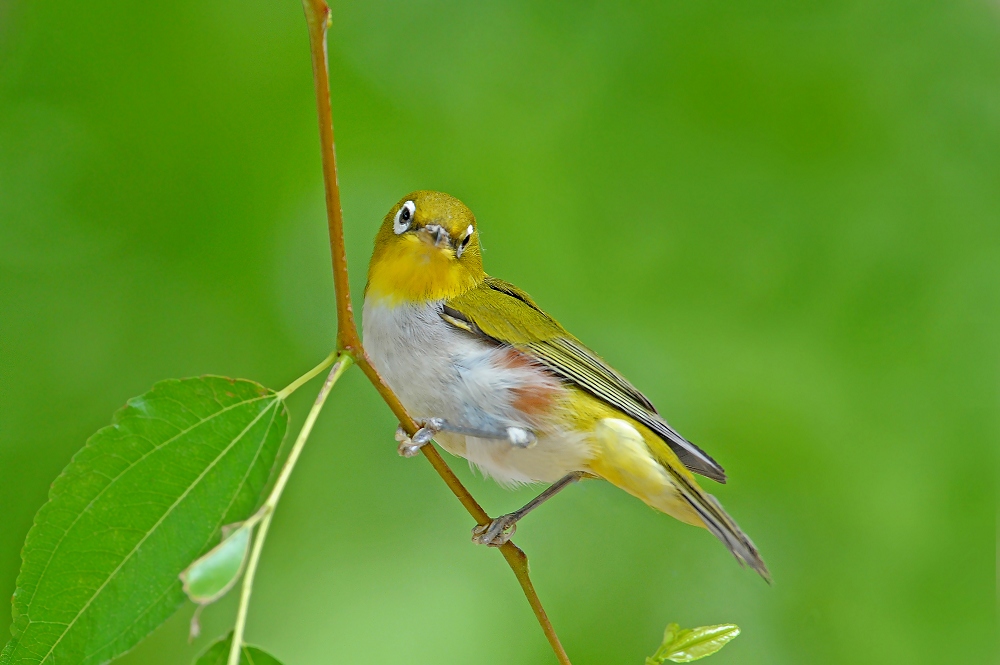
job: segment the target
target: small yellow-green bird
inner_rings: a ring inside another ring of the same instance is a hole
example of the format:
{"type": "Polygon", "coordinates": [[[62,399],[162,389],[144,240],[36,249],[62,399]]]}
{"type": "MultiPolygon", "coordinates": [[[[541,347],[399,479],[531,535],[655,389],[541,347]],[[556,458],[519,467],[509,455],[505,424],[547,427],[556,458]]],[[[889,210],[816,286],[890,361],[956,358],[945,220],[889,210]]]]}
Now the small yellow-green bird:
{"type": "Polygon", "coordinates": [[[438,191],[416,191],[403,198],[387,214],[377,235],[368,274],[363,313],[364,343],[374,365],[421,428],[412,438],[397,430],[401,454],[411,456],[434,437],[447,451],[462,457],[502,484],[551,483],[549,488],[523,508],[474,530],[474,541],[498,547],[511,536],[516,521],[570,483],[585,477],[601,477],[659,510],[689,524],[705,527],[727,546],[735,557],[769,580],[769,573],[754,544],[714,498],[699,487],[693,472],[723,483],[727,477],[719,464],[669,426],[643,394],[542,310],[523,290],[484,273],[477,224],[472,212],[458,199],[438,191]]]}

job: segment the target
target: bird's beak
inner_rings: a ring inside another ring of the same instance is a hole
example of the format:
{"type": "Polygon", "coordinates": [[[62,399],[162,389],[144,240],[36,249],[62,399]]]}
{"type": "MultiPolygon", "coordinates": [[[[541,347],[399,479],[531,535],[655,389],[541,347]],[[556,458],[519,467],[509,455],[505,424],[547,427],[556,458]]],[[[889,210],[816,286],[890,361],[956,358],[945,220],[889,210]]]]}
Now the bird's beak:
{"type": "Polygon", "coordinates": [[[442,226],[434,224],[430,224],[419,229],[418,234],[424,241],[436,248],[453,247],[452,239],[448,231],[442,226]]]}

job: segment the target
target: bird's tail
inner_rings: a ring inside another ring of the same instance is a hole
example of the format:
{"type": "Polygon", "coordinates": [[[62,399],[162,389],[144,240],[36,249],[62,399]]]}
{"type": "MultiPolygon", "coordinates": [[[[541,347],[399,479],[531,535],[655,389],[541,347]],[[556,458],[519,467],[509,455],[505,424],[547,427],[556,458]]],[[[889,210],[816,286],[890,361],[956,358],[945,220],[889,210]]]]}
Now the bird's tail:
{"type": "Polygon", "coordinates": [[[679,473],[668,465],[664,465],[676,488],[676,493],[697,515],[701,523],[724,544],[740,563],[748,565],[770,584],[770,574],[755,545],[723,508],[715,497],[701,489],[688,474],[679,473]]]}
{"type": "Polygon", "coordinates": [[[657,436],[636,423],[642,432],[625,420],[607,418],[598,424],[597,439],[601,449],[591,464],[595,473],[639,498],[652,507],[687,523],[705,527],[723,543],[740,563],[748,565],[770,583],[770,574],[755,545],[713,496],[700,488],[691,473],[687,471],[667,445],[657,436]]]}

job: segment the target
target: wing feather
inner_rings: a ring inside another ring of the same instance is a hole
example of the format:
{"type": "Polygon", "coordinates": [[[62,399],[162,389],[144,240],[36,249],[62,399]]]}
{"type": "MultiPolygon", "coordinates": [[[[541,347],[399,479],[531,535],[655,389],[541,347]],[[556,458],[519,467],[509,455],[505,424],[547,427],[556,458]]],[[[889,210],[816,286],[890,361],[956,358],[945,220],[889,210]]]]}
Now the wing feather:
{"type": "Polygon", "coordinates": [[[651,429],[666,442],[686,467],[693,472],[724,483],[726,478],[723,468],[705,452],[676,432],[658,413],[650,401],[623,377],[538,307],[526,293],[505,281],[488,277],[480,286],[445,303],[441,316],[448,323],[462,330],[497,343],[514,347],[536,358],[553,373],[621,411],[651,429]]]}

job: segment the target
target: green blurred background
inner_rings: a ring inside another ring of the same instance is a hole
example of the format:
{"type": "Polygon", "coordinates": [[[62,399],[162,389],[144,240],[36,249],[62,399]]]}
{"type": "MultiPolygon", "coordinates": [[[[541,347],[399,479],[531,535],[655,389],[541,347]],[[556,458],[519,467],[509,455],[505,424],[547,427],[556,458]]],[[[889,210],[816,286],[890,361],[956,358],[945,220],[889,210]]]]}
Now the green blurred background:
{"type": "MultiPolygon", "coordinates": [[[[517,541],[528,551],[539,592],[576,664],[642,663],[667,624],[739,623],[745,634],[712,661],[733,664],[995,662],[995,491],[1000,373],[1000,6],[995,2],[464,2],[336,3],[329,48],[348,247],[356,296],[380,216],[403,194],[417,188],[443,189],[464,199],[481,221],[488,272],[517,283],[645,391],[675,425],[726,465],[731,483],[713,489],[760,547],[776,578],[773,588],[739,567],[710,535],[663,517],[614,488],[593,481],[571,489],[522,524],[517,541]]],[[[0,0],[0,597],[13,593],[23,539],[53,477],[115,409],[159,379],[216,372],[282,386],[327,354],[334,325],[312,82],[302,10],[296,0],[187,0],[165,3],[0,0]]],[[[289,663],[554,663],[511,573],[495,552],[469,544],[471,521],[425,463],[396,456],[393,419],[358,372],[351,372],[337,389],[277,515],[257,583],[247,635],[289,663]]],[[[136,665],[183,664],[233,620],[230,598],[205,612],[206,637],[187,645],[188,606],[121,662],[136,665]]],[[[454,461],[455,468],[494,515],[517,507],[534,491],[505,492],[454,461]]],[[[295,395],[292,407],[301,420],[315,387],[295,395]]]]}

